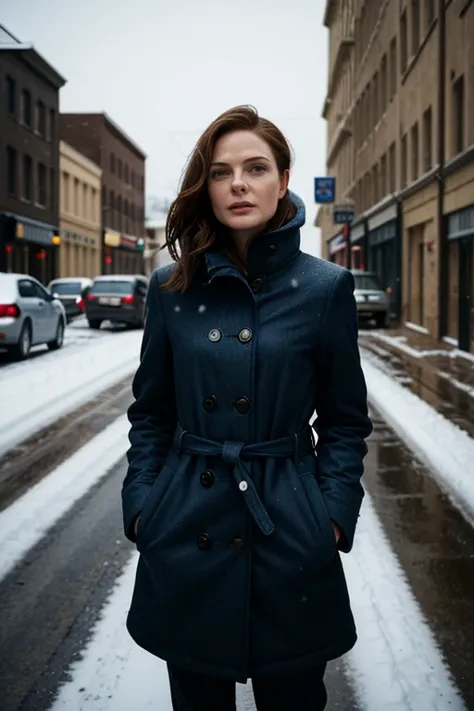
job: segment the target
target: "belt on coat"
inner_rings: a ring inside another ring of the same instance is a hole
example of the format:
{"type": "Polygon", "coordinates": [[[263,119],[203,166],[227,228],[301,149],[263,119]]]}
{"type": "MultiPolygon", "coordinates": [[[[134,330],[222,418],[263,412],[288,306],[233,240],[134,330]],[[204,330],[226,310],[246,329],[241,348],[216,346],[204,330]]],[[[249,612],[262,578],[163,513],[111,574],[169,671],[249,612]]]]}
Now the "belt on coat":
{"type": "Polygon", "coordinates": [[[247,462],[260,458],[292,458],[296,461],[298,457],[309,453],[314,450],[314,435],[310,425],[306,426],[302,432],[281,438],[263,442],[250,444],[234,441],[219,442],[197,436],[185,430],[178,424],[174,438],[174,445],[177,451],[200,456],[219,456],[232,467],[233,477],[256,524],[264,535],[269,535],[274,531],[275,527],[258,494],[251,477],[247,462]]]}

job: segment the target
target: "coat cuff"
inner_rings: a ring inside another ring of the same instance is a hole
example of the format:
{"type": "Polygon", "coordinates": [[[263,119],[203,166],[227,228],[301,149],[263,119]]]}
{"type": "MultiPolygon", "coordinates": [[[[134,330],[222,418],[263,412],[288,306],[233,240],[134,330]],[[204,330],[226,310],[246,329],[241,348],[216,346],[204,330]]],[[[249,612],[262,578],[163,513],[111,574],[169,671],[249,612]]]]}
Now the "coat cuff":
{"type": "Polygon", "coordinates": [[[338,544],[338,548],[343,552],[348,553],[352,549],[356,526],[362,501],[362,497],[356,494],[347,487],[340,484],[337,488],[333,487],[329,489],[325,489],[322,493],[324,500],[330,519],[338,526],[341,531],[341,538],[338,544]]]}

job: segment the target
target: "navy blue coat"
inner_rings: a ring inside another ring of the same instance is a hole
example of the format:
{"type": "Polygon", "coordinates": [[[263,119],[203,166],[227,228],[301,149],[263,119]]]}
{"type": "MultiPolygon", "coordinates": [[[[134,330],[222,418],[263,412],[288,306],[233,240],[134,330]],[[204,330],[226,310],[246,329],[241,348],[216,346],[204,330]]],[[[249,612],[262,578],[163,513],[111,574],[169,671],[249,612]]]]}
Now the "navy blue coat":
{"type": "Polygon", "coordinates": [[[160,286],[171,275],[174,265],[156,270],[151,279],[140,364],[133,385],[135,401],[129,409],[130,429],[129,469],[122,490],[125,533],[133,541],[133,523],[140,513],[136,543],[140,554],[133,597],[126,626],[135,641],[149,652],[170,662],[209,675],[243,681],[249,677],[293,672],[343,655],[357,639],[339,552],[351,549],[363,493],[360,482],[366,450],[365,440],[371,431],[357,341],[357,321],[352,275],[346,270],[300,251],[300,227],[304,222],[304,205],[293,195],[299,209],[295,219],[277,231],[263,235],[251,246],[247,279],[219,248],[206,254],[206,266],[186,293],[164,291],[160,286]],[[344,535],[337,547],[331,521],[337,522],[344,535]],[[309,424],[316,409],[316,449],[309,424]]]}

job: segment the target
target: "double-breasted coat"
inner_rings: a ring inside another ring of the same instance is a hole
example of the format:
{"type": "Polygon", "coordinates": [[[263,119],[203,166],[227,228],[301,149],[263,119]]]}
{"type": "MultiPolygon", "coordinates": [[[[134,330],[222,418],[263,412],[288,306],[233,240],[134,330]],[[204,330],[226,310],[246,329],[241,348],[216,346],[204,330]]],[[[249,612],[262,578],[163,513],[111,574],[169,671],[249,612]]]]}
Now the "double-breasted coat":
{"type": "Polygon", "coordinates": [[[305,222],[304,205],[293,195],[298,210],[295,218],[280,229],[260,236],[249,249],[247,278],[218,247],[205,255],[205,267],[186,293],[164,291],[160,285],[169,278],[174,265],[156,270],[150,282],[140,365],[132,385],[135,399],[129,410],[130,432],[129,466],[122,492],[125,533],[134,541],[133,524],[140,513],[136,543],[140,555],[127,627],[134,640],[149,652],[179,666],[214,676],[244,681],[249,677],[295,672],[340,656],[355,644],[356,633],[339,551],[350,552],[363,493],[360,481],[371,427],[357,341],[357,321],[352,274],[343,268],[301,252],[299,227],[305,222]],[[308,424],[316,411],[317,444],[308,424]],[[340,527],[343,537],[337,546],[332,521],[340,527]]]}

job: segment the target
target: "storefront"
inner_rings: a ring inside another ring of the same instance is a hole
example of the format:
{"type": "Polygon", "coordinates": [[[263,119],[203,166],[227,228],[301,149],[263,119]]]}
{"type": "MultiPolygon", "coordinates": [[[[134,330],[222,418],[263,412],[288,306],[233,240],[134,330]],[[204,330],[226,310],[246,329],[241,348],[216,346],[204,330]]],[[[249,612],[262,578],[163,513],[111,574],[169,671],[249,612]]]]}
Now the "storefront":
{"type": "Polygon", "coordinates": [[[145,274],[144,255],[144,242],[143,238],[121,234],[107,229],[104,233],[103,260],[103,274],[145,274]]]}
{"type": "Polygon", "coordinates": [[[352,269],[366,270],[367,258],[367,241],[366,220],[364,219],[360,222],[355,222],[351,227],[350,237],[351,247],[351,257],[352,269]]]}
{"type": "Polygon", "coordinates": [[[58,227],[10,213],[0,213],[0,271],[23,273],[31,275],[46,285],[53,279],[58,276],[59,262],[59,248],[60,240],[58,227]]]}
{"type": "Polygon", "coordinates": [[[394,203],[380,212],[367,218],[367,270],[378,274],[382,286],[391,296],[391,313],[396,318],[400,318],[401,308],[401,220],[399,203],[394,203]]]}
{"type": "Polygon", "coordinates": [[[474,353],[474,205],[447,215],[447,235],[449,243],[449,272],[448,297],[449,303],[448,318],[451,332],[457,335],[458,347],[465,351],[474,353]]]}
{"type": "Polygon", "coordinates": [[[346,267],[347,265],[347,247],[348,249],[347,239],[342,232],[331,239],[328,243],[328,248],[330,261],[331,261],[341,266],[346,267]]]}

